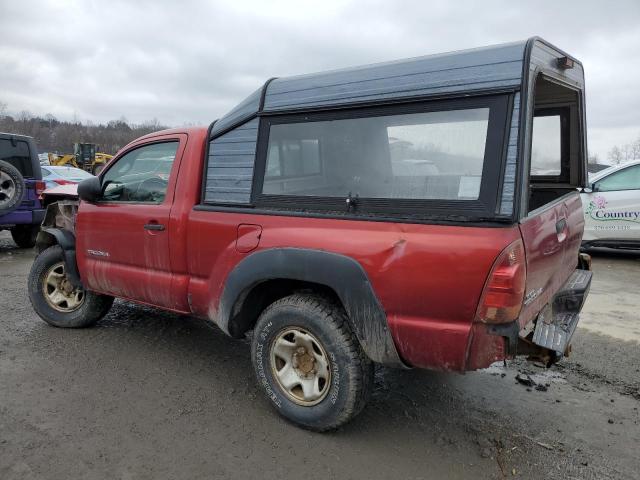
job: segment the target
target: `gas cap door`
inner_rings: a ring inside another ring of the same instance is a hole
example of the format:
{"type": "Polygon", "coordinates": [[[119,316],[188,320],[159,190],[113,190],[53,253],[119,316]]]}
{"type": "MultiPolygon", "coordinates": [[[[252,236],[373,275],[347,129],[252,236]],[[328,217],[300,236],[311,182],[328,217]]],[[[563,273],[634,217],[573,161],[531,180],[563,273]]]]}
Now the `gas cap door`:
{"type": "Polygon", "coordinates": [[[237,228],[236,250],[241,253],[247,253],[257,248],[259,244],[262,232],[262,226],[253,224],[239,224],[237,228]]]}

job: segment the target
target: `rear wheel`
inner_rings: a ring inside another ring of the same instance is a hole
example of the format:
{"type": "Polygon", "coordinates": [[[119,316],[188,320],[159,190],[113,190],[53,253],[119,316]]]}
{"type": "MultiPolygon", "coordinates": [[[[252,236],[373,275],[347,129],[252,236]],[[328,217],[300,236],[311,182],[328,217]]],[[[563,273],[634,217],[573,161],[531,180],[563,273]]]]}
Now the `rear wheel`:
{"type": "Polygon", "coordinates": [[[29,298],[34,309],[44,321],[56,327],[75,328],[85,327],[93,325],[108,312],[113,302],[113,297],[97,294],[72,285],[68,279],[62,250],[61,246],[56,245],[46,249],[37,256],[32,266],[29,276],[29,298]]]}
{"type": "Polygon", "coordinates": [[[7,214],[18,208],[23,198],[25,189],[25,183],[21,174],[14,166],[7,162],[0,160],[0,216],[7,214]]]}
{"type": "Polygon", "coordinates": [[[33,248],[36,242],[36,238],[40,228],[38,225],[17,225],[11,229],[11,234],[14,241],[20,248],[33,248]]]}
{"type": "Polygon", "coordinates": [[[311,294],[295,294],[277,301],[271,305],[261,314],[254,331],[252,346],[252,358],[258,382],[264,389],[267,396],[280,414],[299,425],[312,430],[321,431],[333,429],[349,421],[363,409],[371,393],[373,382],[373,365],[364,353],[357,339],[351,331],[344,310],[338,305],[325,298],[311,294]]]}

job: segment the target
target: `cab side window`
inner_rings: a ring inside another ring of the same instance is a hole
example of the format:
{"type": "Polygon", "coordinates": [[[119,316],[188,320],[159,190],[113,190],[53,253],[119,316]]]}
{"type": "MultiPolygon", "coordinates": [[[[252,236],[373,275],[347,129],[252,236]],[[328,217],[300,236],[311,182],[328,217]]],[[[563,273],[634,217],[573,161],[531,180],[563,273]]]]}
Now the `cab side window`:
{"type": "Polygon", "coordinates": [[[171,170],[179,144],[178,140],[142,146],[129,152],[120,158],[105,174],[102,181],[103,189],[103,202],[162,203],[165,198],[171,170]]]}
{"type": "Polygon", "coordinates": [[[595,185],[595,190],[603,192],[609,191],[628,190],[640,190],[640,165],[636,165],[624,169],[608,176],[599,181],[595,185]]]}

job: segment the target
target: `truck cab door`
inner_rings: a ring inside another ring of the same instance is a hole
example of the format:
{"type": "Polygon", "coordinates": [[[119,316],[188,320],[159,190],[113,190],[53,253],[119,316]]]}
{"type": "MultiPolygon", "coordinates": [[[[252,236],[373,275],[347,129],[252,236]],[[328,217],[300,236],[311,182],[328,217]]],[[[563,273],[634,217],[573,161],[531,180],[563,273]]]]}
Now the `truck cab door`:
{"type": "Polygon", "coordinates": [[[172,273],[170,252],[169,219],[172,206],[176,180],[187,138],[185,134],[159,136],[133,146],[107,166],[100,176],[102,187],[102,198],[96,203],[81,202],[76,223],[78,267],[83,283],[87,289],[171,309],[177,304],[171,289],[172,273]]]}

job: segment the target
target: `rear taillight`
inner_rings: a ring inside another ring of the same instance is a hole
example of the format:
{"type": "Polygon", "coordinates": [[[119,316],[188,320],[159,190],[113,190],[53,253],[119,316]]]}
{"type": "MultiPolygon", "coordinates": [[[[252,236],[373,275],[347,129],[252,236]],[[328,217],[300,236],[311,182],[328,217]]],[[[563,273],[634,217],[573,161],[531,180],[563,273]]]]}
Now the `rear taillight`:
{"type": "Polygon", "coordinates": [[[519,238],[502,251],[496,260],[485,284],[476,316],[477,320],[487,323],[504,323],[513,321],[518,318],[522,305],[525,290],[526,276],[526,262],[523,242],[519,238]]]}
{"type": "Polygon", "coordinates": [[[40,197],[46,188],[46,183],[43,181],[39,180],[35,182],[35,192],[38,197],[40,197]]]}

